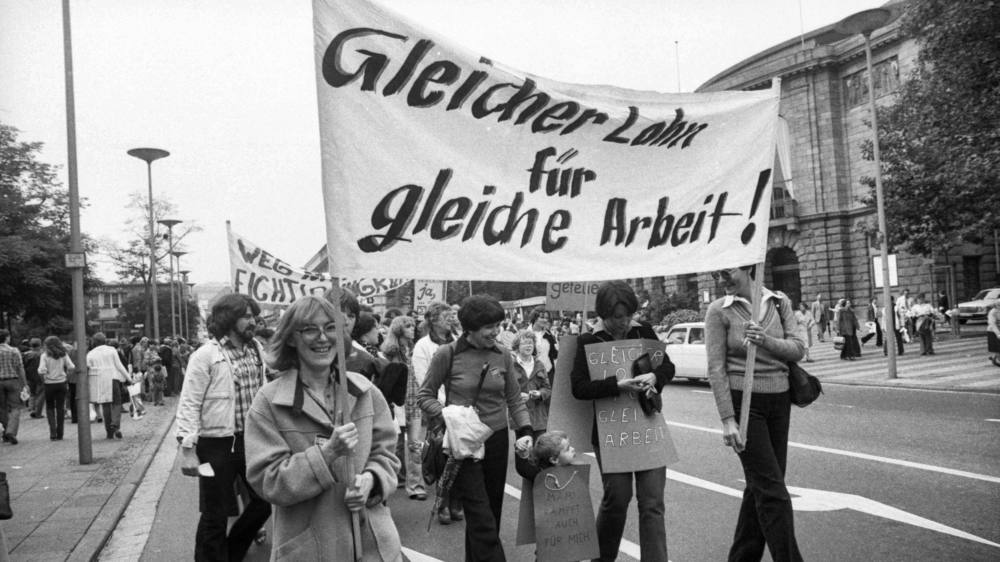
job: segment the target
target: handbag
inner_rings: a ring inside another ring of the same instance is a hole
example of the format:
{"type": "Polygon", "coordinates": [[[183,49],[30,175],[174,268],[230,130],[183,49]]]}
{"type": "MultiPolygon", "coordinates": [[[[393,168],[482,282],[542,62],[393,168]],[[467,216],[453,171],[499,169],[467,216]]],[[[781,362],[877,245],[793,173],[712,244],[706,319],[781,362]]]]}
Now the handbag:
{"type": "Polygon", "coordinates": [[[0,472],[0,520],[8,520],[12,518],[12,513],[9,488],[5,472],[0,472]]]}
{"type": "MultiPolygon", "coordinates": [[[[661,412],[662,408],[662,397],[658,392],[651,397],[648,397],[645,392],[640,392],[638,396],[639,405],[646,416],[661,412]]],[[[646,373],[652,372],[653,370],[648,352],[641,355],[632,365],[633,377],[646,373]]]]}
{"type": "Polygon", "coordinates": [[[806,407],[817,399],[823,392],[821,383],[819,379],[809,373],[795,362],[788,362],[789,392],[791,403],[799,407],[806,407]]]}
{"type": "Polygon", "coordinates": [[[833,338],[834,348],[837,350],[843,350],[845,343],[845,338],[842,336],[837,336],[833,338]]]}

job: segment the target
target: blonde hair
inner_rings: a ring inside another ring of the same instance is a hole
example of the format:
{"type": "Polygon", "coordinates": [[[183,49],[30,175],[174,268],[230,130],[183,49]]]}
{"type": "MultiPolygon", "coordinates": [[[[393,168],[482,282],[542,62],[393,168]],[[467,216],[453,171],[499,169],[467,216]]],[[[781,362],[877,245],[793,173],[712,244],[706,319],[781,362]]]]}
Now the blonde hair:
{"type": "Polygon", "coordinates": [[[534,332],[530,329],[525,329],[518,332],[511,344],[511,350],[516,354],[522,342],[527,339],[530,339],[534,345],[532,356],[536,357],[538,353],[538,344],[535,338],[534,332]]]}
{"type": "MultiPolygon", "coordinates": [[[[296,300],[281,317],[267,346],[269,358],[268,363],[271,368],[281,371],[299,367],[298,350],[290,344],[297,330],[304,325],[306,320],[318,312],[325,313],[333,322],[337,318],[337,312],[333,304],[327,300],[313,295],[309,295],[296,300]]],[[[337,342],[335,349],[339,349],[343,342],[337,342]]]]}
{"type": "Polygon", "coordinates": [[[533,450],[534,459],[536,464],[549,466],[551,458],[559,455],[563,448],[563,444],[568,441],[568,437],[566,433],[562,431],[555,430],[545,432],[537,438],[533,450]]]}

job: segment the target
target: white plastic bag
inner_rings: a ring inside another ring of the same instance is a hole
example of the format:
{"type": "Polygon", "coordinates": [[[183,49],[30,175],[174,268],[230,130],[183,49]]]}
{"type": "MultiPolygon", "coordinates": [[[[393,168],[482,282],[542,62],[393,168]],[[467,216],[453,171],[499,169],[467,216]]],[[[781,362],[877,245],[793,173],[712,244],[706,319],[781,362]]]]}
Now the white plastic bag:
{"type": "Polygon", "coordinates": [[[484,458],[485,451],[484,442],[493,433],[492,429],[481,421],[475,410],[470,406],[447,405],[443,408],[442,413],[445,422],[446,430],[443,442],[445,452],[455,458],[459,459],[472,458],[480,460],[484,458]]]}

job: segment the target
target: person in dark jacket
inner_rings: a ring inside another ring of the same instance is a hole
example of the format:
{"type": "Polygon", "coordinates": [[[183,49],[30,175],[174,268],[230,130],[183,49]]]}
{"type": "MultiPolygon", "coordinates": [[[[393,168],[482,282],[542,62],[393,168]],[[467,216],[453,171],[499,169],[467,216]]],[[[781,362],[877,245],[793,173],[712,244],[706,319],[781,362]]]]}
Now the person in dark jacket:
{"type": "MultiPolygon", "coordinates": [[[[665,353],[663,361],[653,372],[622,379],[611,377],[601,380],[591,380],[585,349],[586,344],[635,339],[658,339],[649,324],[634,322],[633,317],[638,308],[638,300],[632,288],[623,281],[612,281],[601,285],[596,295],[595,308],[599,319],[593,332],[579,336],[571,379],[572,393],[575,399],[591,401],[603,398],[643,393],[649,396],[658,395],[664,386],[674,376],[674,366],[665,353]]],[[[596,521],[601,561],[614,561],[617,557],[632,495],[632,484],[634,479],[639,515],[640,552],[642,560],[668,560],[666,541],[664,491],[666,476],[666,466],[641,471],[621,473],[605,473],[602,466],[595,419],[592,432],[592,441],[602,473],[604,492],[596,521]]],[[[634,408],[639,409],[637,397],[634,408]]]]}

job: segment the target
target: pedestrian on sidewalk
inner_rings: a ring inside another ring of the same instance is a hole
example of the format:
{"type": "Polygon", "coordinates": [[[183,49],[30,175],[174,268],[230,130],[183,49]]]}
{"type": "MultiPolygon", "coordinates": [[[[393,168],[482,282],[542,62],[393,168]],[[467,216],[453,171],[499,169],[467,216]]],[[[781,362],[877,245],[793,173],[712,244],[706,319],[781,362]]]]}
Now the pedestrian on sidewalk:
{"type": "Polygon", "coordinates": [[[812,362],[809,353],[809,349],[813,346],[812,329],[814,323],[813,318],[806,303],[802,302],[795,314],[796,319],[798,323],[799,336],[806,344],[804,350],[804,361],[808,362],[812,362]]]}
{"type": "Polygon", "coordinates": [[[934,355],[933,343],[935,320],[935,309],[930,303],[926,302],[923,293],[916,296],[916,302],[910,310],[910,314],[913,319],[913,323],[916,333],[920,340],[921,351],[921,355],[934,355]]]}
{"type": "Polygon", "coordinates": [[[0,329],[0,424],[5,428],[2,434],[2,440],[13,445],[18,443],[17,436],[19,425],[20,412],[22,408],[21,394],[22,390],[27,390],[28,386],[21,353],[15,348],[7,344],[11,333],[4,329],[0,329]]]}
{"type": "MultiPolygon", "coordinates": [[[[904,346],[903,333],[905,329],[904,318],[900,316],[900,311],[895,305],[895,299],[891,297],[888,306],[883,307],[882,314],[883,321],[887,327],[889,323],[889,314],[893,315],[893,324],[894,338],[897,348],[897,355],[904,355],[904,346]]],[[[886,340],[883,350],[883,355],[888,356],[888,347],[893,344],[886,340]]]]}
{"type": "Polygon", "coordinates": [[[114,382],[127,383],[130,379],[129,373],[121,362],[117,350],[107,344],[105,333],[97,332],[91,337],[92,349],[87,353],[88,383],[90,402],[99,408],[108,439],[122,439],[123,435],[121,431],[121,406],[120,385],[114,382]]]}
{"type": "Polygon", "coordinates": [[[275,505],[272,559],[306,560],[353,560],[352,516],[358,515],[363,561],[402,561],[401,542],[386,499],[397,489],[396,474],[400,461],[393,453],[396,441],[396,428],[385,399],[373,383],[355,372],[346,372],[347,385],[338,384],[338,354],[344,351],[349,332],[338,329],[335,306],[324,298],[309,295],[296,300],[281,317],[268,349],[268,363],[280,374],[257,393],[246,417],[247,480],[255,491],[275,505]],[[349,393],[342,423],[337,418],[341,391],[349,393]]]}
{"type": "Polygon", "coordinates": [[[190,356],[176,414],[177,440],[180,445],[182,474],[198,477],[200,464],[207,464],[214,476],[199,477],[199,509],[201,513],[195,539],[195,561],[242,560],[258,532],[271,514],[271,506],[247,484],[251,500],[240,515],[235,488],[237,479],[247,483],[244,433],[246,416],[254,397],[265,381],[263,350],[254,338],[255,318],[261,311],[255,300],[244,295],[230,294],[220,297],[212,307],[208,325],[212,338],[190,356]],[[228,516],[240,516],[227,531],[228,516]]]}
{"type": "Polygon", "coordinates": [[[810,306],[810,312],[817,327],[818,342],[823,342],[827,329],[829,318],[827,308],[825,304],[822,300],[822,295],[817,293],[816,299],[810,306]]]}
{"type": "Polygon", "coordinates": [[[883,347],[883,331],[880,322],[880,310],[878,306],[878,302],[877,297],[872,297],[868,309],[868,320],[874,324],[875,329],[867,334],[862,339],[862,343],[867,343],[872,337],[876,337],[876,347],[883,347]]]}
{"type": "Polygon", "coordinates": [[[40,360],[38,371],[43,378],[45,387],[45,394],[46,414],[51,440],[62,440],[64,435],[65,403],[68,391],[68,380],[69,374],[75,371],[75,366],[58,336],[50,336],[45,339],[44,350],[40,360]]]}
{"type": "Polygon", "coordinates": [[[797,335],[796,321],[788,297],[761,287],[761,322],[751,319],[752,280],[754,273],[764,274],[752,266],[724,270],[718,273],[725,283],[726,296],[710,304],[706,316],[706,344],[709,379],[723,427],[723,443],[737,452],[744,471],[746,483],[729,560],[761,560],[766,545],[773,560],[780,562],[801,562],[802,558],[795,535],[792,501],[785,483],[791,404],[788,391],[788,362],[802,360],[804,344],[797,335]],[[741,438],[739,423],[743,392],[752,391],[745,443],[741,438]],[[748,345],[757,345],[754,380],[750,389],[744,388],[748,345]]]}
{"type": "Polygon", "coordinates": [[[995,366],[1000,367],[1000,300],[998,300],[990,309],[987,315],[987,335],[988,351],[993,354],[991,357],[991,361],[995,366]]]}
{"type": "Polygon", "coordinates": [[[848,299],[841,299],[837,306],[840,308],[838,315],[838,332],[840,336],[844,338],[844,343],[840,358],[843,360],[848,360],[852,361],[861,356],[860,345],[857,332],[860,327],[858,320],[853,310],[852,302],[848,299]]]}
{"type": "Polygon", "coordinates": [[[29,349],[23,354],[22,359],[31,395],[28,406],[30,417],[35,418],[40,418],[44,416],[45,402],[45,383],[38,371],[40,363],[42,351],[41,349],[42,343],[40,338],[31,338],[29,341],[29,349]]]}

